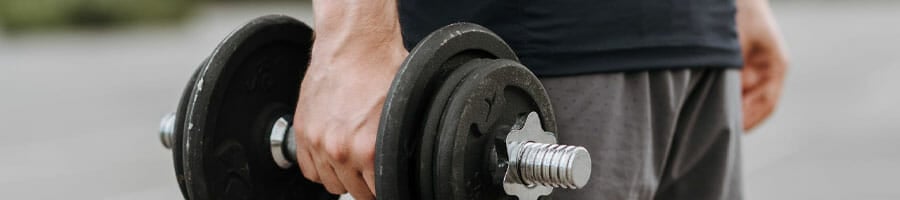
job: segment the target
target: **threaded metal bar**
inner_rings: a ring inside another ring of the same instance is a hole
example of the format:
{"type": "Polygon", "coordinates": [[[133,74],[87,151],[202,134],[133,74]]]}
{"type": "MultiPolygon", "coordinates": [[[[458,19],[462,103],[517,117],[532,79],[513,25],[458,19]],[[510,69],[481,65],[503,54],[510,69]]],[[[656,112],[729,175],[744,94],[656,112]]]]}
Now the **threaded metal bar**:
{"type": "Polygon", "coordinates": [[[514,155],[510,155],[512,169],[522,184],[529,185],[537,185],[556,188],[577,189],[583,187],[589,178],[591,161],[587,151],[584,147],[575,146],[529,142],[513,142],[508,145],[514,155]]]}

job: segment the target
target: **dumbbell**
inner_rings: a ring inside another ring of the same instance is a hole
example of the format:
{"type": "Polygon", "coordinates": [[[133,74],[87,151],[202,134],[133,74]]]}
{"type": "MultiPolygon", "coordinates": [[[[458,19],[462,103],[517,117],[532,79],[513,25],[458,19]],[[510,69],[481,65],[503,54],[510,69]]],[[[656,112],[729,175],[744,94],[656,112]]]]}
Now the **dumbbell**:
{"type": "MultiPolygon", "coordinates": [[[[483,27],[469,23],[457,23],[441,28],[428,36],[412,49],[394,79],[384,105],[377,135],[375,162],[376,189],[379,199],[403,200],[422,199],[511,199],[530,200],[545,197],[556,188],[577,189],[587,184],[591,169],[590,154],[582,147],[556,144],[556,121],[548,96],[538,79],[520,63],[511,48],[495,34],[483,27]]],[[[291,122],[302,79],[310,58],[313,30],[301,22],[287,16],[272,15],[257,18],[230,34],[196,70],[184,90],[177,111],[163,118],[159,136],[164,146],[172,150],[176,177],[184,199],[338,199],[320,185],[304,179],[296,164],[294,134],[291,122]]]]}

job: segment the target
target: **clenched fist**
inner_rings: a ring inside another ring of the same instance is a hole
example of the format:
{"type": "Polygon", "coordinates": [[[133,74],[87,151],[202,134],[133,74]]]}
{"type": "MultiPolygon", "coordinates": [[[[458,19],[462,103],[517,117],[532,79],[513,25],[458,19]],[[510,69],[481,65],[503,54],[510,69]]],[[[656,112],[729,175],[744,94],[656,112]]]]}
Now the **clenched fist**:
{"type": "Polygon", "coordinates": [[[375,184],[374,161],[377,131],[383,104],[394,76],[408,53],[402,43],[395,0],[370,0],[361,2],[349,0],[316,0],[314,4],[316,35],[312,51],[310,64],[302,83],[294,119],[294,125],[297,147],[297,161],[304,176],[309,180],[323,184],[330,193],[336,194],[349,193],[357,200],[375,199],[375,184]]]}
{"type": "Polygon", "coordinates": [[[781,36],[767,0],[737,0],[738,9],[737,18],[738,30],[744,58],[744,67],[742,73],[742,106],[745,130],[749,130],[757,126],[773,112],[779,100],[782,90],[788,64],[786,52],[781,36]]]}

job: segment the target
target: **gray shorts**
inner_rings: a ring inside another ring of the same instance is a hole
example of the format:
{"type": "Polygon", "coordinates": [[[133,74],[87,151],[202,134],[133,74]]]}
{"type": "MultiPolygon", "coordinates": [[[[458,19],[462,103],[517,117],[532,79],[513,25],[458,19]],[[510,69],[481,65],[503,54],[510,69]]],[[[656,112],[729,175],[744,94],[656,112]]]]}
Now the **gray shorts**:
{"type": "Polygon", "coordinates": [[[594,74],[541,79],[551,98],[559,126],[559,143],[585,146],[591,153],[593,164],[590,182],[582,190],[570,191],[558,189],[552,194],[553,199],[602,199],[619,200],[672,199],[699,200],[742,199],[739,143],[742,132],[742,120],[740,96],[740,72],[735,69],[684,69],[617,73],[594,74]]]}

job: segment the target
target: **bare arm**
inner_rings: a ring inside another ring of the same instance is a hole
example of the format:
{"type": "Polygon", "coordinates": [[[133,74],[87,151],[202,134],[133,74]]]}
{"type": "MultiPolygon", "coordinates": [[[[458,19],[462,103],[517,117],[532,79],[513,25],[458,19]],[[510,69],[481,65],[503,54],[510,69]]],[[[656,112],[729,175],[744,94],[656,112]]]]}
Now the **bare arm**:
{"type": "MultiPolygon", "coordinates": [[[[396,0],[314,0],[314,11],[316,34],[313,59],[320,59],[353,55],[370,55],[374,52],[367,51],[373,49],[397,48],[402,49],[402,40],[397,9],[396,0]]],[[[374,66],[377,67],[394,68],[398,66],[374,66]]],[[[397,52],[385,52],[389,53],[399,53],[397,52]]]]}
{"type": "Polygon", "coordinates": [[[294,120],[297,145],[297,159],[304,176],[309,180],[323,184],[330,193],[339,194],[348,192],[358,200],[373,199],[375,191],[374,162],[376,135],[382,106],[395,73],[408,52],[403,48],[397,11],[396,0],[313,0],[316,32],[310,65],[302,84],[294,120]]]}
{"type": "Polygon", "coordinates": [[[784,43],[771,9],[768,0],[737,0],[737,22],[744,59],[744,68],[742,72],[742,109],[744,113],[744,129],[749,130],[754,128],[771,115],[775,109],[780,98],[788,65],[787,56],[784,43]]]}

